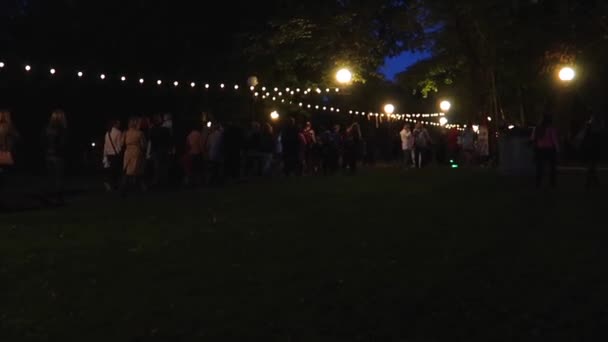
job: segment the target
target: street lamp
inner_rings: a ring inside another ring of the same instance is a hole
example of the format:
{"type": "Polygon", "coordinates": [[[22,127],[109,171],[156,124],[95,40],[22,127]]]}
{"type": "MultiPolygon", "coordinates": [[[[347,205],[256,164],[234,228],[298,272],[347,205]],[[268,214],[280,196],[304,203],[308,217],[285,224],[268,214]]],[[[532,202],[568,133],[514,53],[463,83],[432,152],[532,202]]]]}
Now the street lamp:
{"type": "Polygon", "coordinates": [[[352,74],[348,69],[344,68],[338,71],[336,75],[336,80],[341,84],[347,84],[351,82],[352,80],[352,74]]]}
{"type": "Polygon", "coordinates": [[[449,101],[445,100],[440,103],[440,108],[443,112],[447,112],[451,109],[452,105],[449,101]]]}
{"type": "Polygon", "coordinates": [[[559,72],[559,79],[564,82],[568,82],[572,81],[576,77],[576,73],[574,69],[570,67],[563,67],[559,72]]]}
{"type": "Polygon", "coordinates": [[[395,110],[395,106],[391,104],[386,104],[384,107],[384,112],[389,115],[393,114],[395,110]]]}
{"type": "Polygon", "coordinates": [[[279,119],[280,116],[278,112],[276,111],[274,111],[270,113],[270,118],[275,121],[279,119]]]}

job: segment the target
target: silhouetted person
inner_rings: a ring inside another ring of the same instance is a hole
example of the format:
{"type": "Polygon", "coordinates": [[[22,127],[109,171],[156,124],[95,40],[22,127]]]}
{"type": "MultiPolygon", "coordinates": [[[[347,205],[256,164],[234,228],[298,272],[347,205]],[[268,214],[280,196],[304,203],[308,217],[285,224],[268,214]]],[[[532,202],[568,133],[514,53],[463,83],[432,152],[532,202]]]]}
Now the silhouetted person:
{"type": "Polygon", "coordinates": [[[122,172],[123,159],[122,161],[124,138],[123,134],[120,128],[120,120],[112,120],[104,137],[103,158],[103,164],[106,175],[105,186],[107,191],[110,191],[118,186],[122,172]]]}
{"type": "Polygon", "coordinates": [[[347,129],[345,133],[344,144],[344,165],[352,175],[353,174],[356,173],[359,159],[360,159],[360,153],[362,146],[362,136],[360,128],[358,123],[354,123],[347,129]]]}
{"type": "Polygon", "coordinates": [[[276,144],[274,135],[273,128],[268,122],[262,128],[262,132],[260,138],[260,149],[262,164],[261,172],[263,176],[270,176],[272,168],[273,156],[275,149],[276,144]]]}
{"type": "Polygon", "coordinates": [[[294,118],[289,118],[283,130],[282,135],[282,149],[284,161],[284,171],[285,175],[291,175],[297,172],[298,164],[298,160],[301,148],[300,143],[300,134],[296,125],[294,118]]]}
{"type": "Polygon", "coordinates": [[[56,110],[51,115],[48,125],[43,133],[43,137],[45,144],[45,154],[46,168],[49,179],[48,185],[50,189],[46,199],[53,204],[64,204],[64,189],[65,167],[67,152],[67,144],[68,136],[66,114],[61,110],[56,110]]]}
{"type": "Polygon", "coordinates": [[[145,142],[145,138],[144,134],[141,130],[141,119],[137,118],[130,118],[128,128],[124,135],[124,143],[125,149],[123,163],[123,167],[124,177],[122,187],[122,195],[125,196],[132,187],[138,186],[143,190],[145,190],[145,186],[143,182],[143,176],[145,164],[144,152],[145,142]]]}
{"type": "Polygon", "coordinates": [[[241,156],[244,146],[244,137],[241,128],[233,123],[229,123],[224,127],[223,138],[223,151],[225,159],[225,172],[227,176],[235,180],[239,179],[241,175],[241,156]]]}
{"type": "Polygon", "coordinates": [[[168,121],[166,124],[161,115],[155,115],[153,119],[153,125],[149,131],[149,156],[152,163],[153,173],[152,186],[160,186],[167,185],[171,163],[171,155],[173,147],[172,140],[172,122],[168,121]]]}
{"type": "MultiPolygon", "coordinates": [[[[6,182],[7,174],[12,171],[15,164],[16,147],[19,137],[18,133],[12,124],[10,112],[6,111],[0,111],[0,191],[3,189],[6,182]]],[[[0,210],[2,207],[2,196],[0,196],[0,210]]]]}
{"type": "Polygon", "coordinates": [[[600,185],[599,178],[597,172],[597,166],[601,153],[603,125],[602,121],[597,114],[593,114],[590,119],[586,124],[581,149],[582,149],[583,157],[587,166],[586,187],[595,187],[600,185]]]}
{"type": "Polygon", "coordinates": [[[429,151],[431,144],[431,139],[429,134],[427,130],[421,123],[417,123],[413,134],[414,136],[415,164],[417,168],[422,168],[426,162],[425,159],[429,151]]]}
{"type": "Polygon", "coordinates": [[[559,148],[557,130],[553,127],[552,118],[549,114],[545,114],[542,119],[540,124],[534,129],[532,136],[532,140],[534,144],[536,163],[536,183],[537,187],[541,186],[545,171],[546,165],[549,169],[550,182],[551,186],[556,186],[557,160],[557,155],[559,148]]]}

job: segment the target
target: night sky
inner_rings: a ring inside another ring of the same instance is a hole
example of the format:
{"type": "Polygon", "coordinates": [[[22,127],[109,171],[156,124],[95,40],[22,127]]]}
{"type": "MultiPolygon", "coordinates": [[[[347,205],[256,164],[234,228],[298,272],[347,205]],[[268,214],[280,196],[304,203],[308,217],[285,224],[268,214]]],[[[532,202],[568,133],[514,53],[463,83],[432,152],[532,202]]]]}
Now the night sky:
{"type": "Polygon", "coordinates": [[[387,58],[384,66],[380,70],[383,75],[389,80],[394,80],[395,76],[417,62],[426,58],[430,56],[430,52],[405,52],[400,55],[392,58],[387,58]]]}

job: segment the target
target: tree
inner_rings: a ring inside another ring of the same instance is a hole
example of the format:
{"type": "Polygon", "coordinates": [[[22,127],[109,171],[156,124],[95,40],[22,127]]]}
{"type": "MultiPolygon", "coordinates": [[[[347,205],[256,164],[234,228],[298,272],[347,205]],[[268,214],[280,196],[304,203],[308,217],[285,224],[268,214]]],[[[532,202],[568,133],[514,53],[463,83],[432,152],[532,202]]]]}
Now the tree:
{"type": "MultiPolygon", "coordinates": [[[[510,114],[512,119],[519,118],[525,121],[526,103],[533,102],[538,103],[550,95],[552,76],[560,65],[576,63],[585,53],[583,46],[596,43],[596,50],[602,50],[599,55],[605,55],[606,48],[598,49],[597,42],[606,39],[606,5],[602,2],[587,2],[563,0],[514,1],[486,0],[466,0],[455,2],[448,2],[437,0],[421,0],[416,2],[421,10],[420,18],[425,22],[424,26],[436,28],[426,35],[427,44],[432,46],[434,58],[411,70],[419,75],[425,69],[416,86],[426,85],[437,76],[436,70],[451,70],[453,84],[468,88],[470,108],[466,109],[472,119],[480,113],[489,113],[501,119],[510,114]]],[[[411,72],[407,71],[400,78],[404,86],[412,87],[411,72]]],[[[448,88],[453,85],[435,82],[436,90],[448,88]]]]}
{"type": "Polygon", "coordinates": [[[408,48],[419,45],[423,26],[411,16],[415,13],[405,2],[388,0],[380,1],[339,1],[318,0],[305,2],[297,1],[284,1],[284,6],[289,9],[272,18],[265,30],[247,35],[248,47],[245,51],[249,60],[257,71],[274,79],[290,83],[318,83],[331,84],[335,70],[341,67],[347,67],[354,71],[357,81],[365,81],[370,78],[379,78],[377,71],[387,56],[395,55],[408,48]]]}

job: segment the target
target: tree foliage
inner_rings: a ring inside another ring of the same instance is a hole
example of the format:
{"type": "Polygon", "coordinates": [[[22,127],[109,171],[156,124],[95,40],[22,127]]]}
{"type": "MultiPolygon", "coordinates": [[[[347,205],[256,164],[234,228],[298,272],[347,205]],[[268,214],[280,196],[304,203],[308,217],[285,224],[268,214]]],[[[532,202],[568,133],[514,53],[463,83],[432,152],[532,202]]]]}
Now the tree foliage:
{"type": "Polygon", "coordinates": [[[563,65],[574,65],[591,54],[606,56],[607,20],[607,7],[605,2],[597,1],[549,0],[464,0],[460,1],[420,0],[415,2],[421,10],[419,15],[425,27],[437,28],[426,35],[427,44],[432,47],[433,57],[402,73],[398,78],[403,87],[417,89],[425,94],[449,90],[455,85],[460,88],[468,89],[468,99],[462,101],[468,103],[468,108],[463,108],[471,118],[487,113],[501,117],[505,115],[519,118],[531,101],[539,102],[551,92],[550,84],[555,83],[556,70],[563,65]]]}
{"type": "Polygon", "coordinates": [[[247,36],[249,61],[265,74],[273,74],[274,78],[294,82],[332,82],[335,69],[347,67],[354,71],[358,81],[381,77],[376,72],[387,56],[395,55],[408,48],[418,46],[421,42],[423,27],[415,18],[413,9],[401,1],[340,0],[326,1],[286,1],[288,9],[271,20],[265,30],[247,36]]]}

